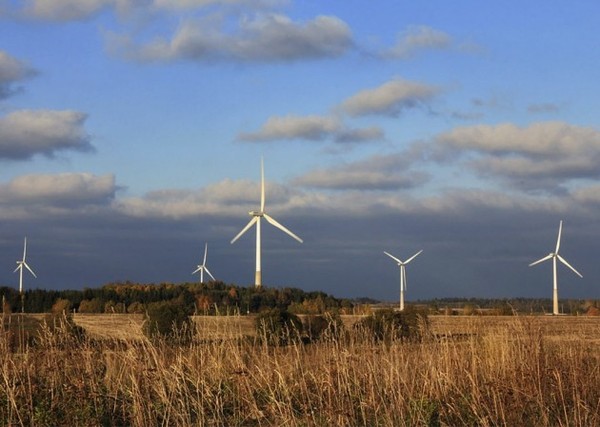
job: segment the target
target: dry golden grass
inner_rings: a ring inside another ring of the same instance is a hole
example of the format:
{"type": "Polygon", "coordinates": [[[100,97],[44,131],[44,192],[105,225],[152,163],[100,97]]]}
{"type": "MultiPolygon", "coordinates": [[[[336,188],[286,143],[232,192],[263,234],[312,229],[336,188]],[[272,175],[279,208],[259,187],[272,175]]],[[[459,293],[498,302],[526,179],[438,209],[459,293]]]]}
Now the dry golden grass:
{"type": "MultiPolygon", "coordinates": [[[[0,425],[77,425],[272,426],[412,426],[431,425],[448,426],[467,425],[490,426],[600,426],[600,356],[597,345],[600,334],[600,318],[524,316],[512,318],[464,317],[432,317],[431,323],[432,334],[421,343],[377,342],[355,330],[345,338],[307,345],[295,344],[284,347],[269,347],[252,338],[237,339],[248,330],[247,319],[195,319],[203,337],[186,346],[176,346],[163,342],[150,342],[143,337],[120,340],[96,331],[104,340],[76,339],[64,328],[44,329],[36,345],[14,352],[0,339],[0,425]],[[216,339],[207,339],[203,335],[210,332],[216,339]]],[[[138,324],[97,319],[95,325],[124,330],[139,328],[138,324]]],[[[76,319],[84,327],[84,320],[93,323],[93,318],[76,319]]]]}

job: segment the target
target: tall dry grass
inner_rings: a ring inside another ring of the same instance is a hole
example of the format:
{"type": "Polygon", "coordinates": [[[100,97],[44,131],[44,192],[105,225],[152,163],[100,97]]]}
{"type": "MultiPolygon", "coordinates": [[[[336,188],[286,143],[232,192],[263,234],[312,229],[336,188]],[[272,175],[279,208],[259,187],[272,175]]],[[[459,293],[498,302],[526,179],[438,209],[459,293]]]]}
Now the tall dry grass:
{"type": "Polygon", "coordinates": [[[451,326],[432,320],[433,334],[420,343],[376,342],[360,331],[353,331],[343,338],[323,341],[308,345],[297,343],[284,347],[269,347],[256,338],[239,339],[240,328],[222,329],[217,340],[200,339],[187,346],[174,346],[166,342],[152,342],[146,339],[100,340],[74,337],[66,324],[44,326],[36,343],[11,350],[5,332],[0,339],[0,425],[47,426],[59,425],[206,426],[444,426],[470,425],[485,426],[600,426],[600,357],[597,340],[600,323],[579,322],[574,318],[517,317],[497,322],[481,319],[456,319],[451,326]],[[560,336],[551,332],[558,324],[561,328],[560,336]]]}

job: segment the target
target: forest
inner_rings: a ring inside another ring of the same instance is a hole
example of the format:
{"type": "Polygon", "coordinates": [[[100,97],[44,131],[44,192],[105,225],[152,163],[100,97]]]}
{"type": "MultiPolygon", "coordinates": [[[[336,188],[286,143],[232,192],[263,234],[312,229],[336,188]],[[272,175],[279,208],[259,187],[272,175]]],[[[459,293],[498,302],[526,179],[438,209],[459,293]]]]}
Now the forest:
{"type": "MultiPolygon", "coordinates": [[[[179,304],[190,314],[242,314],[257,313],[266,309],[279,308],[298,314],[313,314],[333,311],[343,314],[350,314],[356,305],[351,300],[336,298],[323,292],[306,292],[297,288],[241,287],[218,281],[204,283],[181,283],[144,284],[129,282],[108,284],[98,288],[86,288],[82,290],[55,290],[33,289],[24,292],[24,312],[29,313],[44,313],[53,311],[53,307],[58,304],[63,308],[82,313],[144,313],[149,304],[160,302],[169,301],[179,304]]],[[[3,299],[4,311],[15,312],[21,311],[21,299],[17,290],[9,287],[0,287],[0,293],[3,299]]]]}

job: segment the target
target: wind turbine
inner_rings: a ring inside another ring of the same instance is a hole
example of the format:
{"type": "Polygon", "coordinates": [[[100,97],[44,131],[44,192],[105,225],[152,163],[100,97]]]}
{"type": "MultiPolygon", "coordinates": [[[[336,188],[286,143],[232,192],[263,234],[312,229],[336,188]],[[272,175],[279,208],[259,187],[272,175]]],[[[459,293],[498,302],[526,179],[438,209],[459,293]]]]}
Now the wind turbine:
{"type": "Polygon", "coordinates": [[[265,191],[264,168],[264,161],[261,157],[261,189],[260,210],[256,211],[250,211],[249,214],[252,218],[248,223],[231,241],[231,245],[249,229],[256,224],[256,263],[255,284],[256,288],[262,286],[261,267],[261,219],[264,218],[269,223],[287,234],[301,243],[304,241],[301,239],[265,212],[265,191]]]}
{"type": "Polygon", "coordinates": [[[559,226],[558,236],[555,251],[550,253],[546,256],[528,265],[531,266],[530,267],[550,259],[554,260],[553,261],[553,315],[559,315],[558,298],[557,271],[557,259],[561,261],[565,265],[571,269],[577,275],[582,278],[583,276],[562,257],[559,255],[559,251],[563,221],[561,219],[559,226]]]}
{"type": "Polygon", "coordinates": [[[196,272],[200,272],[200,283],[204,283],[204,271],[206,271],[211,278],[215,281],[217,280],[214,277],[210,272],[206,266],[207,252],[207,243],[205,243],[205,248],[203,260],[202,264],[198,265],[196,270],[195,270],[191,273],[192,275],[198,273],[196,272]]]}
{"type": "Polygon", "coordinates": [[[421,250],[415,254],[411,257],[405,261],[402,261],[384,250],[385,254],[397,262],[397,263],[400,268],[400,311],[404,311],[404,293],[407,287],[406,270],[405,266],[409,263],[420,254],[424,250],[421,250]]]}
{"type": "Polygon", "coordinates": [[[21,261],[16,261],[18,267],[13,271],[15,272],[19,271],[19,291],[21,298],[22,312],[24,312],[24,303],[23,298],[24,300],[23,287],[23,266],[37,279],[37,276],[26,262],[27,239],[25,236],[24,241],[24,246],[23,257],[21,261]]]}

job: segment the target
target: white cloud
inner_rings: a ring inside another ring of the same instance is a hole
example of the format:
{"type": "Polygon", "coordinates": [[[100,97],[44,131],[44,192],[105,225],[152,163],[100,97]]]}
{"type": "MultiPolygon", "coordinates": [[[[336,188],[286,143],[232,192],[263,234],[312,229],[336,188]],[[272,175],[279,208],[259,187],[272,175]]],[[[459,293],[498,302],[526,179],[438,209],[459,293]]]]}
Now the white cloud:
{"type": "Polygon", "coordinates": [[[89,173],[63,173],[58,175],[43,174],[25,175],[15,178],[6,184],[0,186],[0,202],[5,203],[9,202],[30,203],[50,203],[54,204],[77,203],[103,203],[115,197],[116,188],[114,175],[97,176],[89,173]]]}
{"type": "Polygon", "coordinates": [[[562,122],[542,122],[532,124],[527,127],[521,127],[508,123],[496,125],[481,125],[457,128],[438,136],[435,141],[437,153],[433,154],[441,159],[461,158],[466,160],[468,165],[481,174],[503,178],[514,182],[520,182],[520,186],[533,189],[557,187],[569,179],[600,176],[600,131],[590,128],[577,126],[562,122]]]}
{"type": "Polygon", "coordinates": [[[114,9],[121,13],[128,11],[139,6],[148,6],[152,0],[25,0],[20,13],[30,18],[43,21],[53,21],[57,22],[76,21],[87,19],[96,14],[106,9],[114,9]]]}
{"type": "MultiPolygon", "coordinates": [[[[167,189],[150,192],[140,197],[121,198],[115,205],[118,211],[129,216],[137,217],[182,219],[206,215],[226,217],[237,217],[252,209],[258,208],[260,197],[259,183],[246,180],[236,181],[227,179],[200,189],[193,190],[167,189]]],[[[266,189],[268,211],[283,212],[288,211],[301,204],[299,200],[299,193],[279,184],[266,182],[266,189]]]]}
{"type": "Polygon", "coordinates": [[[259,131],[252,133],[244,133],[239,135],[238,139],[245,141],[270,141],[282,139],[301,139],[317,141],[322,140],[341,129],[341,126],[338,120],[329,117],[315,116],[299,116],[289,115],[282,117],[273,117],[269,118],[259,131]]]}
{"type": "Polygon", "coordinates": [[[428,180],[428,175],[410,170],[411,157],[406,153],[386,156],[374,156],[364,160],[328,169],[317,169],[295,179],[293,183],[301,186],[326,189],[347,190],[396,190],[412,188],[422,184],[428,180]]]}
{"type": "Polygon", "coordinates": [[[385,137],[382,129],[378,127],[358,128],[349,128],[342,123],[338,118],[330,116],[320,116],[316,115],[302,116],[289,115],[281,117],[271,117],[262,125],[261,129],[255,132],[243,133],[239,134],[237,139],[241,141],[254,142],[266,142],[280,140],[296,140],[321,141],[329,139],[337,143],[344,144],[361,143],[381,140],[385,137]]]}
{"type": "Polygon", "coordinates": [[[259,62],[283,62],[299,60],[337,57],[345,53],[353,45],[351,32],[347,24],[335,17],[327,16],[319,16],[304,23],[298,23],[281,14],[259,14],[252,18],[245,16],[239,20],[234,31],[225,31],[223,22],[212,15],[199,20],[186,20],[170,40],[160,38],[138,46],[131,38],[120,36],[113,36],[109,44],[110,50],[127,58],[143,61],[172,61],[176,60],[209,61],[217,60],[259,62]]]}
{"type": "Polygon", "coordinates": [[[28,0],[24,8],[25,15],[41,20],[58,21],[64,21],[77,20],[89,17],[103,8],[114,5],[115,0],[54,0],[50,1],[44,0],[28,0]]]}
{"type": "Polygon", "coordinates": [[[0,50],[0,100],[13,94],[16,89],[12,87],[16,83],[26,79],[36,74],[36,71],[25,63],[9,55],[7,52],[0,50]]]}
{"type": "Polygon", "coordinates": [[[553,103],[542,103],[538,104],[532,104],[527,107],[527,111],[530,113],[535,113],[533,114],[542,113],[555,113],[560,111],[560,105],[553,103]]]}
{"type": "Polygon", "coordinates": [[[450,36],[444,32],[427,26],[411,26],[406,31],[399,35],[398,39],[395,45],[384,53],[384,56],[399,59],[407,59],[412,57],[418,52],[425,50],[438,49],[445,49],[451,46],[452,40],[450,36]]]}
{"type": "Polygon", "coordinates": [[[384,133],[382,129],[378,127],[369,127],[367,128],[358,128],[352,129],[348,128],[340,129],[335,136],[335,142],[342,143],[357,143],[375,141],[384,139],[384,133]]]}
{"type": "Polygon", "coordinates": [[[153,0],[153,6],[158,9],[191,9],[215,5],[222,6],[249,6],[257,8],[264,7],[271,7],[288,3],[288,0],[153,0]]]}
{"type": "Polygon", "coordinates": [[[372,114],[396,117],[404,110],[417,107],[426,103],[432,99],[439,91],[436,87],[400,79],[395,79],[373,89],[366,89],[354,95],[342,102],[341,109],[348,114],[352,116],[359,116],[372,114]]]}
{"type": "Polygon", "coordinates": [[[33,110],[20,110],[0,118],[0,159],[21,160],[26,160],[37,154],[41,154],[47,157],[53,157],[57,151],[67,150],[92,151],[93,147],[89,142],[89,137],[83,127],[87,116],[83,113],[72,111],[33,110]]]}

